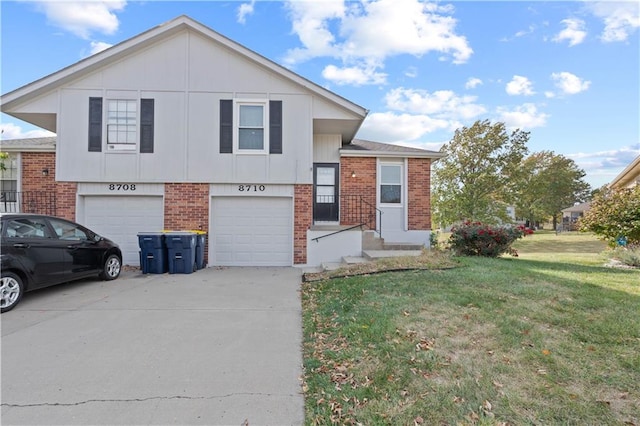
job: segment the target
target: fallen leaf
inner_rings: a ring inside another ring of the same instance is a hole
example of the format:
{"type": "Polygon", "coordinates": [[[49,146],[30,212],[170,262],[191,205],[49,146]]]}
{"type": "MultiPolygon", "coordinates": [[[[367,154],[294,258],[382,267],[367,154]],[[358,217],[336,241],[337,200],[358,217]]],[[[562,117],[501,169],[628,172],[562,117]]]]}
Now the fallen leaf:
{"type": "Polygon", "coordinates": [[[496,381],[493,381],[493,385],[497,387],[498,388],[502,388],[503,386],[504,385],[496,381]]]}
{"type": "Polygon", "coordinates": [[[543,349],[542,351],[543,355],[550,355],[551,351],[547,349],[543,349]]]}
{"type": "Polygon", "coordinates": [[[424,423],[424,419],[421,417],[419,416],[414,419],[414,425],[420,425],[424,423]]]}

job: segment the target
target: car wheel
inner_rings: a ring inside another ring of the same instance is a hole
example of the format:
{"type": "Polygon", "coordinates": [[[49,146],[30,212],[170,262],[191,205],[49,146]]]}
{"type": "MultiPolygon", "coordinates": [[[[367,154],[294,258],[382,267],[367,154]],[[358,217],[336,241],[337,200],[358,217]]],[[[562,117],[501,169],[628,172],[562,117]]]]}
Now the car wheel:
{"type": "Polygon", "coordinates": [[[101,278],[108,281],[116,279],[119,275],[121,271],[121,261],[119,257],[114,254],[110,254],[107,258],[104,264],[102,273],[101,274],[101,278]]]}
{"type": "Polygon", "coordinates": [[[22,297],[24,287],[21,278],[17,275],[11,272],[2,272],[0,283],[0,292],[1,296],[0,303],[0,312],[4,313],[10,310],[16,306],[22,297]]]}

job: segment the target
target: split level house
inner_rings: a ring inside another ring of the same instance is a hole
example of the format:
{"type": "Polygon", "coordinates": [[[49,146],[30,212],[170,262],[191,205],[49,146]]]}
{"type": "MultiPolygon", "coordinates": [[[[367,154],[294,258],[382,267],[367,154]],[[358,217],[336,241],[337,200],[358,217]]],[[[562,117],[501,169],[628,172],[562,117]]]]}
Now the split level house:
{"type": "Polygon", "coordinates": [[[7,114],[55,133],[56,137],[3,141],[1,150],[10,154],[3,176],[3,207],[48,213],[74,220],[117,242],[122,247],[125,264],[139,265],[138,233],[165,230],[202,230],[208,234],[204,260],[210,265],[245,266],[316,265],[362,254],[363,235],[380,237],[387,241],[428,245],[431,225],[430,206],[430,174],[432,162],[442,156],[436,152],[354,139],[368,111],[183,15],[79,62],[1,96],[1,109],[7,114]]]}

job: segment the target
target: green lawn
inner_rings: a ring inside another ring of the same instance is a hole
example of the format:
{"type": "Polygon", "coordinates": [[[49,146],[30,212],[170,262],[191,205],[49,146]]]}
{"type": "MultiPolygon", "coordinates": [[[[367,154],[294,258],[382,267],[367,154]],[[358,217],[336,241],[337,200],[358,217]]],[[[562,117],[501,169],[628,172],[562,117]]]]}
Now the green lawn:
{"type": "Polygon", "coordinates": [[[605,268],[604,245],[589,235],[568,233],[558,235],[541,232],[517,242],[519,258],[461,258],[457,268],[394,272],[310,282],[303,285],[304,358],[307,424],[411,425],[456,424],[577,424],[581,425],[640,424],[640,270],[605,268]]]}

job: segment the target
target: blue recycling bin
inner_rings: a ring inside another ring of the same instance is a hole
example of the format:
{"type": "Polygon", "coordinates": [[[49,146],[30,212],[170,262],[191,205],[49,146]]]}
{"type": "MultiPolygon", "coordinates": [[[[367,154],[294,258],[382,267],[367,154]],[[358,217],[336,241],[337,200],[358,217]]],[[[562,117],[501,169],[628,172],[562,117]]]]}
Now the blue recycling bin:
{"type": "Polygon", "coordinates": [[[196,260],[196,234],[189,232],[170,232],[165,234],[165,243],[167,248],[168,258],[168,269],[170,274],[191,274],[197,269],[196,260]]]}
{"type": "Polygon", "coordinates": [[[143,274],[162,274],[168,271],[167,253],[166,246],[164,241],[165,237],[163,233],[150,233],[140,232],[138,236],[140,251],[140,265],[143,274]]]}
{"type": "Polygon", "coordinates": [[[206,241],[206,233],[202,231],[196,231],[196,245],[195,249],[196,253],[196,268],[200,270],[206,268],[206,262],[204,258],[204,253],[206,241]]]}

